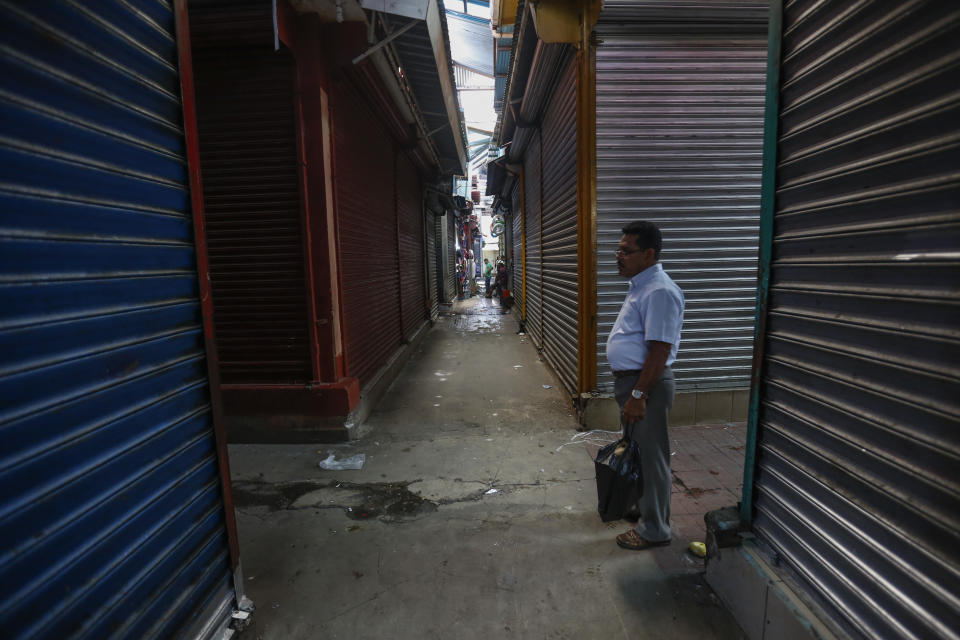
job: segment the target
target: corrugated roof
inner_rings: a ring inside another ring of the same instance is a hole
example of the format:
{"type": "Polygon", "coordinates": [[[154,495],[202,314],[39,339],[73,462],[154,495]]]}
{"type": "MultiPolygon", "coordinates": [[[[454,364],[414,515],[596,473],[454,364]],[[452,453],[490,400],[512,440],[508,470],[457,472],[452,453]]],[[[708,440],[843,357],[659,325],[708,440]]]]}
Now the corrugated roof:
{"type": "Polygon", "coordinates": [[[493,75],[493,38],[489,22],[452,13],[448,11],[447,18],[453,62],[485,75],[493,75]]]}

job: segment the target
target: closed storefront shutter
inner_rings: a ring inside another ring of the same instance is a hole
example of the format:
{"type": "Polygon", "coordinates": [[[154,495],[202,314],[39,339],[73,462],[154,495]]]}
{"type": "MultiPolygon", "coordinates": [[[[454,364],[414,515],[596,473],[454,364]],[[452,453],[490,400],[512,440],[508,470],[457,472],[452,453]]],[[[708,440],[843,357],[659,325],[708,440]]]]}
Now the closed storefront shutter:
{"type": "Polygon", "coordinates": [[[886,4],[854,9],[847,2],[836,1],[784,7],[776,197],[758,434],[754,530],[852,635],[868,638],[956,638],[960,629],[960,555],[960,484],[956,471],[960,453],[960,286],[958,188],[960,113],[957,43],[960,38],[960,7],[947,3],[886,4]]]}
{"type": "Polygon", "coordinates": [[[606,340],[620,310],[628,285],[618,274],[614,255],[624,224],[643,218],[659,224],[664,236],[663,267],[685,292],[686,310],[680,353],[673,367],[680,390],[748,387],[751,366],[758,241],[766,34],[765,23],[737,27],[738,13],[732,12],[726,32],[711,24],[694,23],[659,27],[659,33],[643,32],[643,25],[625,21],[629,3],[615,3],[596,26],[601,40],[596,51],[596,103],[598,299],[598,387],[610,391],[613,379],[605,354],[606,340]]]}
{"type": "Polygon", "coordinates": [[[293,61],[288,52],[264,49],[262,54],[220,49],[198,50],[195,56],[201,159],[219,359],[222,383],[302,383],[314,379],[310,355],[298,170],[293,61]]]}
{"type": "Polygon", "coordinates": [[[439,267],[437,252],[437,219],[432,213],[428,213],[425,222],[426,227],[425,229],[427,257],[427,273],[428,289],[427,293],[430,303],[430,319],[435,321],[439,314],[439,308],[440,292],[438,288],[439,283],[437,273],[438,265],[439,267]]]}
{"type": "Polygon", "coordinates": [[[420,179],[415,167],[406,156],[400,154],[397,158],[396,182],[399,249],[400,298],[404,338],[409,340],[427,319],[424,276],[424,245],[423,216],[420,179]]]}
{"type": "Polygon", "coordinates": [[[449,294],[446,289],[445,274],[445,220],[451,215],[448,211],[445,216],[439,216],[435,218],[434,225],[434,235],[436,247],[435,275],[437,284],[438,305],[447,301],[449,294]]]}
{"type": "Polygon", "coordinates": [[[0,543],[0,627],[8,638],[137,638],[202,637],[196,626],[211,621],[222,635],[234,604],[233,580],[211,404],[189,191],[173,11],[164,3],[147,3],[136,10],[122,3],[6,3],[1,9],[0,155],[5,174],[0,188],[1,352],[0,543]]]}
{"type": "Polygon", "coordinates": [[[514,186],[511,196],[511,218],[508,223],[511,228],[512,260],[512,273],[510,279],[511,293],[515,300],[514,313],[521,314],[523,306],[523,263],[522,228],[523,186],[518,179],[514,186]]]}
{"type": "Polygon", "coordinates": [[[524,157],[524,175],[525,183],[524,192],[525,202],[526,280],[525,285],[526,321],[525,326],[535,345],[539,348],[543,347],[541,269],[541,220],[540,199],[541,195],[540,172],[541,152],[539,131],[533,135],[524,157]]]}
{"type": "Polygon", "coordinates": [[[576,90],[576,65],[572,55],[565,66],[542,123],[542,260],[543,332],[542,341],[544,354],[570,393],[577,393],[578,379],[578,271],[576,141],[575,106],[576,90]]]}
{"type": "Polygon", "coordinates": [[[461,224],[460,219],[449,213],[445,216],[446,222],[446,240],[445,240],[447,252],[446,273],[446,290],[447,300],[451,302],[456,299],[457,295],[456,249],[457,225],[461,224]]]}
{"type": "Polygon", "coordinates": [[[334,94],[332,116],[334,122],[335,164],[338,229],[339,233],[347,373],[359,379],[362,385],[371,381],[375,373],[384,365],[401,343],[400,286],[398,266],[397,223],[394,195],[394,177],[393,154],[383,146],[391,144],[389,135],[364,102],[344,81],[334,94]]]}

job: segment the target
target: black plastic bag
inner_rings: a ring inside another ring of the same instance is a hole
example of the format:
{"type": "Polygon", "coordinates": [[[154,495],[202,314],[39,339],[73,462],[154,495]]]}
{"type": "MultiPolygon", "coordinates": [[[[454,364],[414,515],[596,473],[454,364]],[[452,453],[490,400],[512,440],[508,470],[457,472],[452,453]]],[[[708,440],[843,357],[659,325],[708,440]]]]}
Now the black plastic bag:
{"type": "Polygon", "coordinates": [[[598,511],[603,522],[622,519],[643,494],[640,447],[635,441],[629,441],[624,451],[619,456],[615,452],[622,442],[616,441],[605,446],[599,450],[595,459],[595,464],[598,498],[598,511]]]}

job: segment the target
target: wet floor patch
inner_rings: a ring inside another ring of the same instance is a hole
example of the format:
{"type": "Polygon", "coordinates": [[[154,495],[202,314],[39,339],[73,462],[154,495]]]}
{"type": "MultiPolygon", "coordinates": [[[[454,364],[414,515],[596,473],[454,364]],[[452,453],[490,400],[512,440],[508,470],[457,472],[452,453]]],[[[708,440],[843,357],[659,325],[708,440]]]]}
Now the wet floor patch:
{"type": "Polygon", "coordinates": [[[436,511],[439,505],[410,491],[409,486],[412,482],[386,483],[352,483],[333,480],[329,482],[308,482],[272,483],[261,481],[234,481],[233,486],[234,501],[239,508],[261,507],[272,511],[310,509],[340,509],[349,519],[364,520],[378,519],[385,522],[415,517],[436,511]]]}
{"type": "Polygon", "coordinates": [[[454,328],[459,331],[474,333],[499,333],[502,328],[502,319],[500,315],[495,315],[488,313],[481,314],[459,314],[453,321],[454,328]]]}
{"type": "Polygon", "coordinates": [[[270,483],[262,481],[233,481],[232,486],[232,491],[234,502],[238,507],[266,507],[271,511],[275,511],[288,508],[304,495],[323,487],[317,483],[308,481],[300,482],[278,483],[270,483]]]}

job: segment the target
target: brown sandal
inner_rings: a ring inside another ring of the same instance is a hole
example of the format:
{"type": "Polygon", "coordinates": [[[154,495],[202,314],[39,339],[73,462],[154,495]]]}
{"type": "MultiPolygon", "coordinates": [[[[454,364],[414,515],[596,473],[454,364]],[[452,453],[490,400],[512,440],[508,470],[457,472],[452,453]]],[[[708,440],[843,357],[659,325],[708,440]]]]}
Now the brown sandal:
{"type": "Polygon", "coordinates": [[[638,534],[635,529],[631,529],[617,536],[616,539],[617,544],[622,548],[630,550],[641,550],[652,547],[661,546],[666,546],[670,544],[671,540],[661,541],[648,541],[638,534]]]}

